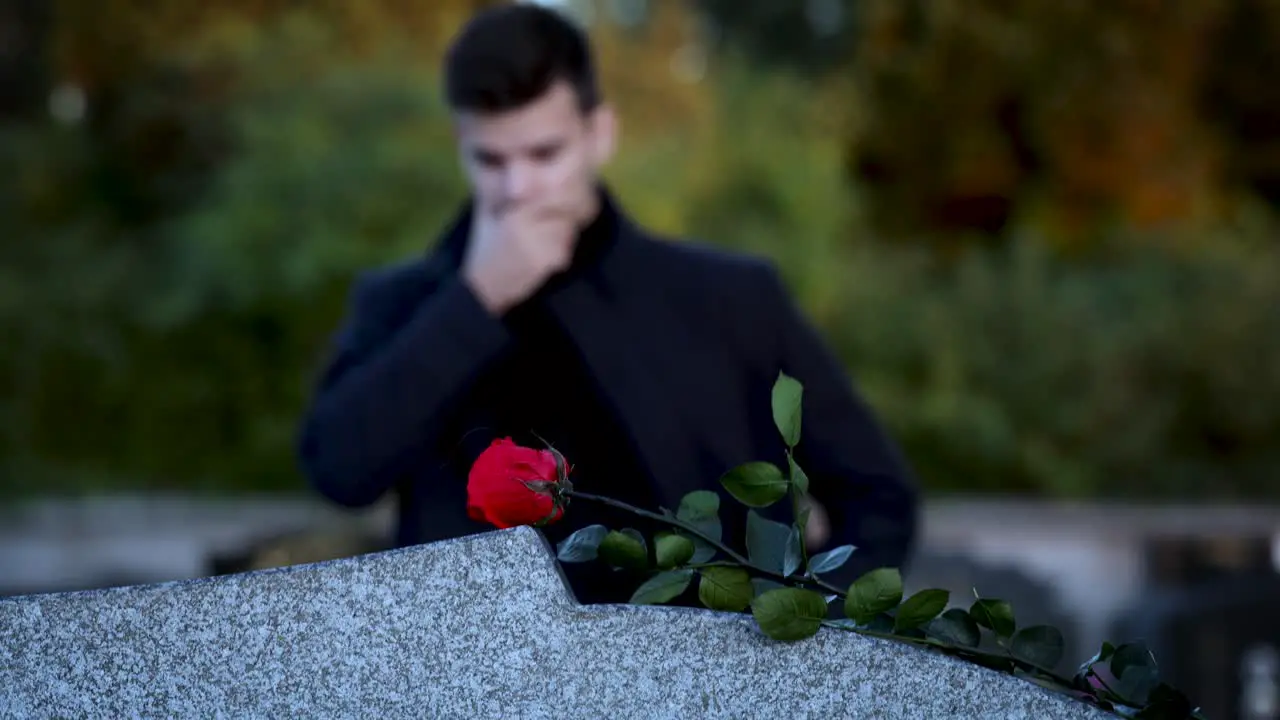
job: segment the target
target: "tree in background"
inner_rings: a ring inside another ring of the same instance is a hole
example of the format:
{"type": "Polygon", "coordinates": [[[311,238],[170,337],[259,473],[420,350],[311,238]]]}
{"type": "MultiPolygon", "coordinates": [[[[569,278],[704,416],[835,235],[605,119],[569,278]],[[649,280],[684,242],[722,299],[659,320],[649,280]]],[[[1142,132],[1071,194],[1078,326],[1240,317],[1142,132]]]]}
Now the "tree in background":
{"type": "Polygon", "coordinates": [[[852,63],[859,121],[848,144],[850,175],[872,195],[877,227],[889,234],[974,232],[993,235],[1025,221],[1079,242],[1093,230],[1111,223],[1144,229],[1199,221],[1224,211],[1222,148],[1234,139],[1211,133],[1197,103],[1214,60],[1209,41],[1231,3],[1155,4],[1143,1],[1041,4],[975,0],[966,3],[865,0],[861,4],[862,37],[852,63]]]}
{"type": "MultiPolygon", "coordinates": [[[[1267,214],[1228,213],[1237,191],[1267,187],[1269,93],[1259,61],[1272,52],[1249,38],[1275,22],[1277,0],[1226,0],[1149,17],[1139,2],[1054,8],[971,0],[960,14],[951,3],[859,2],[847,59],[820,73],[776,61],[678,0],[598,3],[584,18],[599,42],[606,87],[623,108],[625,142],[608,175],[633,210],[653,226],[772,256],[906,448],[930,490],[1032,493],[1055,496],[1276,497],[1270,472],[1280,461],[1280,260],[1267,214]],[[1134,243],[1152,227],[1173,229],[1158,243],[1134,243]],[[1170,245],[1174,234],[1192,238],[1194,253],[1170,245]],[[1110,91],[1099,77],[1113,77],[1129,94],[1110,91]],[[1183,41],[1201,50],[1169,55],[1183,41]]],[[[52,25],[50,80],[58,124],[29,111],[0,124],[0,338],[0,471],[8,490],[131,488],[300,490],[291,452],[295,422],[355,271],[426,250],[465,192],[435,82],[440,50],[475,2],[235,2],[208,8],[62,2],[52,25]]]]}
{"type": "MultiPolygon", "coordinates": [[[[310,377],[354,270],[431,242],[425,230],[457,205],[460,188],[430,73],[414,58],[421,45],[393,42],[399,33],[437,22],[393,13],[422,4],[384,3],[381,17],[365,3],[354,17],[350,5],[246,3],[199,11],[187,6],[144,12],[140,5],[118,2],[107,5],[66,3],[54,28],[54,76],[82,89],[88,110],[83,121],[62,126],[28,122],[5,127],[0,142],[10,169],[0,193],[10,225],[0,248],[0,321],[12,349],[0,358],[4,473],[27,487],[93,485],[115,476],[130,484],[199,487],[292,487],[291,432],[310,377]],[[368,39],[380,23],[388,43],[368,39]]],[[[432,5],[439,18],[448,4],[432,5]]]]}
{"type": "Polygon", "coordinates": [[[860,39],[857,11],[861,0],[800,0],[796,2],[772,2],[768,0],[691,0],[692,4],[703,14],[714,28],[716,37],[762,63],[810,75],[828,72],[846,63],[860,39]]]}
{"type": "MultiPolygon", "coordinates": [[[[116,2],[100,5],[66,1],[52,32],[52,77],[84,94],[85,115],[62,126],[33,120],[0,128],[0,152],[11,172],[0,181],[0,202],[9,226],[0,247],[0,324],[10,349],[0,360],[0,466],[27,489],[121,482],[133,486],[297,488],[291,450],[293,427],[355,271],[427,251],[443,223],[457,210],[465,192],[437,83],[440,54],[456,29],[480,2],[234,3],[207,8],[116,2]]],[[[650,187],[635,203],[670,227],[679,222],[678,195],[665,192],[677,178],[654,171],[688,149],[688,141],[670,141],[672,128],[708,123],[710,103],[694,82],[670,82],[672,59],[689,43],[689,24],[674,5],[639,28],[599,31],[606,79],[628,114],[628,146],[667,138],[629,156],[615,172],[624,185],[650,187]]]]}
{"type": "Polygon", "coordinates": [[[1218,135],[1230,139],[1224,151],[1223,163],[1228,181],[1264,198],[1273,207],[1280,208],[1280,84],[1276,80],[1274,69],[1280,65],[1280,3],[1275,0],[1237,0],[1228,4],[1212,31],[1212,44],[1207,52],[1210,62],[1199,90],[1200,110],[1218,135]]]}
{"type": "Polygon", "coordinates": [[[1274,202],[1280,195],[1274,138],[1280,135],[1280,100],[1268,69],[1280,63],[1280,4],[1274,0],[1229,0],[1172,6],[1140,0],[1041,5],[987,0],[948,2],[876,0],[810,0],[794,3],[694,1],[716,40],[745,54],[755,65],[847,78],[842,109],[853,117],[845,149],[849,176],[878,234],[899,238],[927,235],[944,246],[1006,236],[1015,228],[1033,228],[1078,251],[1098,239],[1100,228],[1164,229],[1216,222],[1236,211],[1241,188],[1274,202]]]}

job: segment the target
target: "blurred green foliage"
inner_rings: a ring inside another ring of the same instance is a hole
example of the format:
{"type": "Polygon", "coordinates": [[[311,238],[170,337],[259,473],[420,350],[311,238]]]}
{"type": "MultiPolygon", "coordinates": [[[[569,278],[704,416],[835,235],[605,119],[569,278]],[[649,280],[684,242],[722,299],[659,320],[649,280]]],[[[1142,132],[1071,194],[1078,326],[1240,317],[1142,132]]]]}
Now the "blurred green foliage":
{"type": "MultiPolygon", "coordinates": [[[[427,250],[441,224],[465,197],[450,148],[449,128],[433,87],[395,57],[319,63],[335,49],[326,28],[297,15],[271,31],[249,36],[219,63],[242,80],[213,99],[172,93],[172,107],[187,103],[192,122],[177,122],[193,147],[227,147],[198,188],[179,197],[154,197],[184,186],[181,168],[159,175],[141,163],[116,165],[117,138],[89,126],[42,132],[11,130],[4,135],[15,170],[0,195],[14,204],[4,215],[17,221],[2,245],[4,335],[15,340],[4,355],[4,451],[6,486],[29,490],[97,485],[104,476],[131,485],[219,490],[298,487],[290,453],[295,423],[356,269],[427,250]]],[[[119,113],[153,124],[173,108],[161,103],[119,113]]],[[[196,78],[204,67],[183,60],[155,75],[196,78]]],[[[139,96],[152,90],[139,80],[139,96]]]]}
{"type": "MultiPolygon", "coordinates": [[[[1159,226],[1119,222],[1056,225],[1025,209],[1012,214],[999,234],[884,219],[926,217],[944,158],[1000,156],[944,140],[1000,136],[989,115],[956,113],[954,129],[908,121],[892,95],[848,91],[847,75],[802,77],[725,52],[702,85],[683,85],[667,76],[665,54],[681,44],[679,16],[668,16],[657,34],[609,38],[602,50],[613,85],[628,88],[621,104],[640,113],[608,178],[638,217],[652,226],[775,257],[802,302],[847,362],[855,381],[906,447],[926,486],[935,491],[1018,492],[1054,496],[1276,498],[1280,457],[1280,259],[1271,212],[1241,200],[1213,219],[1159,226]],[[923,175],[902,185],[849,182],[850,142],[861,148],[896,147],[923,175]]],[[[270,23],[227,25],[211,41],[172,48],[137,61],[90,122],[63,127],[30,120],[0,124],[0,338],[0,473],[5,493],[63,492],[120,487],[194,491],[303,490],[291,453],[294,429],[355,271],[426,251],[465,195],[445,113],[437,98],[435,70],[411,44],[377,43],[385,52],[354,51],[330,21],[308,13],[284,13],[270,23]]],[[[891,71],[866,59],[858,78],[891,71]]]]}
{"type": "Polygon", "coordinates": [[[1280,455],[1280,314],[1276,313],[1280,271],[1273,249],[1181,257],[1144,248],[1104,262],[1067,268],[1052,260],[1045,244],[1026,239],[1005,252],[981,251],[965,256],[955,267],[941,270],[924,258],[868,247],[851,253],[839,320],[829,326],[833,340],[849,360],[872,402],[892,423],[920,472],[937,488],[991,492],[1025,492],[1059,497],[1196,498],[1238,499],[1278,495],[1274,480],[1280,455]]]}
{"type": "Polygon", "coordinates": [[[1280,323],[1280,256],[1273,213],[1255,201],[1208,229],[1198,224],[1170,230],[1144,230],[1114,225],[1082,240],[1092,251],[1063,253],[1059,238],[1026,221],[1001,242],[943,233],[885,240],[869,229],[861,189],[841,183],[840,133],[793,133],[785,128],[817,126],[812,115],[824,109],[803,101],[821,94],[822,88],[787,75],[740,69],[723,80],[720,100],[728,117],[752,117],[752,123],[726,124],[711,150],[716,170],[705,187],[689,195],[689,231],[777,259],[799,297],[851,369],[854,380],[899,439],[930,490],[952,492],[1020,493],[1063,498],[1239,499],[1280,497],[1280,323]]]}

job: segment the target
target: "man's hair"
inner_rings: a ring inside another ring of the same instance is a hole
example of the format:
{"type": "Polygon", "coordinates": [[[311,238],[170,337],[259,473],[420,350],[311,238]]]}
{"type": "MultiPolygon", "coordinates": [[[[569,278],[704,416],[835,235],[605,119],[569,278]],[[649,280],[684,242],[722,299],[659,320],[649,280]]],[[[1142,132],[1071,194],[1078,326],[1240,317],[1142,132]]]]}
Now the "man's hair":
{"type": "Polygon", "coordinates": [[[591,48],[585,32],[559,11],[533,4],[503,4],[481,11],[466,24],[446,53],[444,75],[446,102],[456,111],[487,113],[503,112],[520,108],[541,97],[560,81],[566,82],[574,91],[581,111],[588,112],[599,104],[600,96],[591,48]]]}

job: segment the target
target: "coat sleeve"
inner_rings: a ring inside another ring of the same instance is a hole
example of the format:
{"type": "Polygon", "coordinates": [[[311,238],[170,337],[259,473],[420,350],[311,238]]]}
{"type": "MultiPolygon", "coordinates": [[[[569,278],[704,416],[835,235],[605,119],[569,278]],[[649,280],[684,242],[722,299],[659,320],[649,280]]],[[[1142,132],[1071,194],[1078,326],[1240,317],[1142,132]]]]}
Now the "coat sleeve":
{"type": "Polygon", "coordinates": [[[463,281],[451,276],[406,315],[402,302],[373,278],[355,282],[346,320],[337,335],[301,425],[297,448],[301,467],[310,484],[331,501],[349,507],[363,507],[377,502],[407,471],[433,460],[439,434],[449,410],[487,362],[499,354],[509,338],[501,320],[490,315],[463,281]]]}
{"type": "Polygon", "coordinates": [[[918,491],[906,460],[856,389],[846,370],[790,295],[776,270],[769,266],[765,286],[775,318],[781,370],[800,381],[803,385],[801,436],[795,451],[796,460],[810,479],[810,495],[825,508],[830,518],[831,536],[825,548],[849,544],[858,548],[846,565],[827,579],[839,585],[846,585],[865,572],[881,567],[904,568],[912,552],[918,527],[918,491]]]}

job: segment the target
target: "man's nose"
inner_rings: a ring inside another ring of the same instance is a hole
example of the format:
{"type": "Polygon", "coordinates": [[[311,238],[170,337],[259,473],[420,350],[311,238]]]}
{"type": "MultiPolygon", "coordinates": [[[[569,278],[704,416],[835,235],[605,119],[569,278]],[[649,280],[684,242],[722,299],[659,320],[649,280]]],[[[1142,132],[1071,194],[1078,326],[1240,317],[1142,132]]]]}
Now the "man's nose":
{"type": "Polygon", "coordinates": [[[503,178],[503,194],[509,203],[517,203],[527,200],[532,193],[534,185],[532,174],[526,164],[517,162],[506,166],[503,178]]]}

